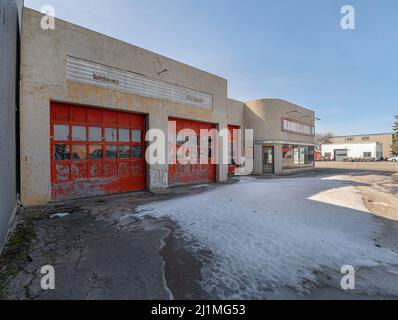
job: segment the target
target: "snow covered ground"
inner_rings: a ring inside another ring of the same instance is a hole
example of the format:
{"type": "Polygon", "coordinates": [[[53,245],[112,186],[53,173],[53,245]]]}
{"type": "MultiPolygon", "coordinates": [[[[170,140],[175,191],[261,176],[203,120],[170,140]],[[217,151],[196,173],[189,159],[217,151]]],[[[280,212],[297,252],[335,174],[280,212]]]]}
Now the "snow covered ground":
{"type": "Polygon", "coordinates": [[[311,292],[315,288],[324,287],[339,288],[342,275],[340,271],[342,266],[349,265],[356,267],[356,293],[361,294],[391,296],[398,296],[398,255],[392,251],[376,246],[375,240],[383,228],[383,224],[367,210],[363,203],[361,196],[354,187],[355,183],[332,178],[308,177],[265,180],[245,177],[237,184],[219,187],[200,194],[139,206],[138,211],[143,216],[168,217],[176,222],[180,235],[191,244],[187,249],[198,253],[204,251],[211,251],[211,259],[205,259],[202,272],[203,287],[211,298],[230,299],[264,299],[283,289],[290,289],[303,294],[311,292]]]}

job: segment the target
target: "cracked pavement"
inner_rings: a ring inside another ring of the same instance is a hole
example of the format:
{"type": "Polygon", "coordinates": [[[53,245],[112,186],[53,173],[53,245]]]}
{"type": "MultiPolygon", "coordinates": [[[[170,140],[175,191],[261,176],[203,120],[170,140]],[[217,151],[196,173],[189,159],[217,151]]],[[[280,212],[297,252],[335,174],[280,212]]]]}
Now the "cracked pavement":
{"type": "MultiPolygon", "coordinates": [[[[217,185],[177,188],[163,194],[155,194],[143,192],[71,201],[63,203],[55,203],[42,207],[20,209],[17,219],[18,223],[24,225],[30,216],[36,216],[30,223],[33,230],[33,235],[28,244],[21,242],[20,247],[28,245],[28,249],[19,265],[17,274],[7,280],[5,299],[15,300],[110,300],[159,300],[193,298],[201,298],[203,294],[200,288],[200,261],[184,250],[183,240],[176,241],[171,233],[175,226],[168,219],[138,219],[134,213],[135,207],[148,202],[169,199],[207,190],[217,185]],[[42,290],[40,284],[42,276],[40,272],[43,265],[52,265],[55,269],[55,290],[42,290]],[[172,293],[166,283],[165,269],[170,271],[169,282],[175,285],[172,293]],[[70,213],[65,218],[49,218],[55,213],[70,213]],[[185,266],[176,272],[174,264],[185,266]]],[[[0,265],[2,272],[6,273],[7,249],[0,265]]]]}
{"type": "MultiPolygon", "coordinates": [[[[177,224],[168,219],[138,218],[135,211],[138,206],[155,201],[169,200],[206,191],[219,185],[208,185],[174,188],[162,194],[143,192],[54,203],[41,207],[21,209],[17,216],[17,226],[9,240],[10,246],[6,247],[5,253],[0,259],[0,298],[12,300],[166,300],[170,299],[185,300],[210,298],[201,287],[201,267],[213,258],[210,251],[193,252],[186,249],[189,245],[179,233],[177,224]],[[42,276],[40,272],[43,265],[52,265],[55,269],[55,290],[42,291],[40,284],[42,276]],[[52,214],[69,213],[66,217],[51,219],[52,214]]],[[[394,213],[390,209],[396,207],[397,175],[385,174],[370,175],[365,172],[349,178],[365,184],[357,187],[363,194],[366,206],[377,216],[391,219],[394,213]]],[[[328,288],[318,288],[312,295],[303,297],[294,292],[285,291],[273,298],[311,299],[336,298],[350,298],[328,288]]],[[[397,224],[388,223],[380,239],[375,239],[377,244],[395,251],[398,250],[396,238],[397,224]]],[[[342,174],[352,172],[341,170],[321,170],[309,173],[296,175],[298,179],[303,176],[312,176],[325,173],[342,174]]],[[[279,179],[275,177],[261,177],[257,179],[279,179]]],[[[369,298],[357,296],[355,298],[369,298]]]]}

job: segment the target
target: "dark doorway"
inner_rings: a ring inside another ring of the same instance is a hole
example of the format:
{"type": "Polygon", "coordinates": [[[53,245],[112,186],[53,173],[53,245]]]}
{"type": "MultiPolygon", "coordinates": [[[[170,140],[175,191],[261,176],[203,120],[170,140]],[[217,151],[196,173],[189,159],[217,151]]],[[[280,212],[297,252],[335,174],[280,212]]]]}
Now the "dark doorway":
{"type": "Polygon", "coordinates": [[[263,149],[263,174],[273,174],[274,172],[274,147],[264,146],[263,149]]]}

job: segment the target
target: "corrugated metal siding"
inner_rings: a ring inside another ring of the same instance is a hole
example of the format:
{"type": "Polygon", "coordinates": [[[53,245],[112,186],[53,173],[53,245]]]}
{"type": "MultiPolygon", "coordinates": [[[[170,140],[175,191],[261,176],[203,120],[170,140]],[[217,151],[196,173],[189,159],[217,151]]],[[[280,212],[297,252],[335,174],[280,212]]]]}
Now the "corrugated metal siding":
{"type": "Polygon", "coordinates": [[[189,105],[200,108],[211,110],[213,107],[213,96],[209,94],[174,84],[150,78],[146,76],[131,72],[118,69],[81,59],[68,56],[66,64],[67,80],[69,81],[86,84],[108,89],[160,99],[165,99],[174,102],[189,105]]]}

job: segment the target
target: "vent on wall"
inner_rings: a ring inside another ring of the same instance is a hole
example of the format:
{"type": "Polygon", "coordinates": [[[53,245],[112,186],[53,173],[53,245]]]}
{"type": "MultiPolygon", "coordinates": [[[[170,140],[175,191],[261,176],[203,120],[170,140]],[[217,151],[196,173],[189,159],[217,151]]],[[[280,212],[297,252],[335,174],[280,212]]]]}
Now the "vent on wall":
{"type": "Polygon", "coordinates": [[[213,96],[209,94],[167,82],[154,79],[140,74],[111,67],[74,57],[68,56],[66,63],[67,80],[73,82],[91,85],[107,89],[159,99],[165,99],[177,103],[185,104],[203,109],[212,110],[213,106],[213,96]]]}

